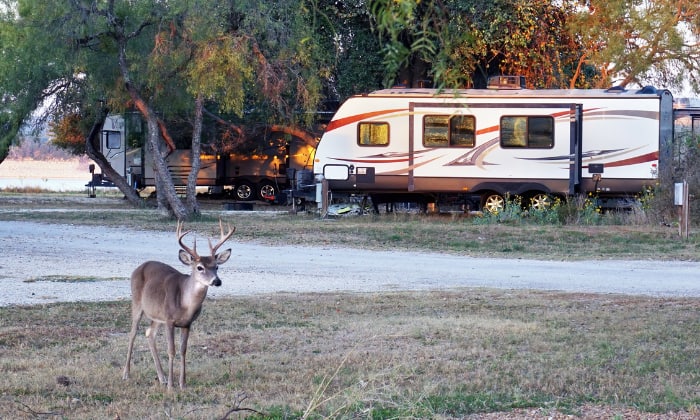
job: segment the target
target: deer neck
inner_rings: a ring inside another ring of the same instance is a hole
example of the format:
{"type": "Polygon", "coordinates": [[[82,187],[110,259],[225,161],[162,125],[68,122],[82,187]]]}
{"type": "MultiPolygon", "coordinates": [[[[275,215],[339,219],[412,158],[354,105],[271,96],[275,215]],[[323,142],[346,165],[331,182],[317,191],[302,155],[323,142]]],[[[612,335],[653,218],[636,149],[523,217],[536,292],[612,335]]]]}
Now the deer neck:
{"type": "Polygon", "coordinates": [[[186,296],[187,299],[192,299],[198,302],[203,302],[207,295],[207,291],[209,290],[209,286],[203,284],[194,279],[191,275],[185,282],[185,287],[183,287],[183,298],[186,296]]]}
{"type": "Polygon", "coordinates": [[[187,308],[188,312],[195,313],[199,311],[208,291],[208,286],[202,284],[196,281],[191,275],[185,281],[183,285],[181,300],[181,304],[183,308],[187,308]]]}

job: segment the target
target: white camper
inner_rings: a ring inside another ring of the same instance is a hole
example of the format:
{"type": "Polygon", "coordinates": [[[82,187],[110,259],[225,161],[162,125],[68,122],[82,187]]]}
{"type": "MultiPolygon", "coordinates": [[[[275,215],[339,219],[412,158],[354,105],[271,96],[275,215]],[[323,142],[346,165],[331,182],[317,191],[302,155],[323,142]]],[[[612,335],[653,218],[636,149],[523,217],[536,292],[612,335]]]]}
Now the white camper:
{"type": "Polygon", "coordinates": [[[673,99],[670,92],[649,87],[639,90],[523,90],[518,82],[481,90],[388,89],[351,97],[342,105],[328,125],[316,151],[314,173],[316,179],[326,185],[330,194],[359,194],[371,196],[374,202],[407,201],[429,203],[458,198],[481,208],[499,208],[507,194],[522,196],[534,206],[545,205],[551,197],[593,192],[602,198],[624,198],[636,195],[646,186],[656,184],[660,169],[669,163],[673,134],[673,99]]]}

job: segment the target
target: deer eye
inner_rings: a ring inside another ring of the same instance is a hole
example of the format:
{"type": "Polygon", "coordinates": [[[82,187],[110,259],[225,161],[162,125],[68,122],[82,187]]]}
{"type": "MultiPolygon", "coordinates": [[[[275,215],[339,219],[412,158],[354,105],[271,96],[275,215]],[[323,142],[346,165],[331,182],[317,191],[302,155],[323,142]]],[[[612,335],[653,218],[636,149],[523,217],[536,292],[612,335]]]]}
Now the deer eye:
{"type": "Polygon", "coordinates": [[[203,266],[199,265],[198,264],[197,269],[199,272],[203,272],[205,270],[203,266]]]}

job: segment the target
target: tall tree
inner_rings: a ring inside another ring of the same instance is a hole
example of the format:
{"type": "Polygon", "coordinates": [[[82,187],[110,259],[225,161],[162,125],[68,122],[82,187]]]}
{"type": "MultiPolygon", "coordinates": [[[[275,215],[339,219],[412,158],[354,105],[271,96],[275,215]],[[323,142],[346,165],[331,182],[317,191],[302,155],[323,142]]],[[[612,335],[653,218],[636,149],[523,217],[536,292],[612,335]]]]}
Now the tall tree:
{"type": "MultiPolygon", "coordinates": [[[[158,185],[159,207],[178,218],[186,218],[198,210],[192,199],[184,206],[175,193],[163,156],[176,145],[168,128],[168,121],[187,119],[191,127],[193,149],[200,143],[203,114],[236,119],[230,125],[238,135],[247,132],[240,126],[252,122],[293,124],[307,119],[319,101],[333,55],[319,47],[315,34],[317,9],[300,0],[287,0],[273,4],[261,0],[246,2],[229,1],[179,0],[163,2],[153,0],[127,1],[114,0],[94,1],[65,0],[47,3],[39,0],[22,0],[16,5],[9,0],[0,0],[17,13],[6,13],[0,23],[0,68],[12,70],[2,74],[3,107],[12,108],[1,116],[8,139],[45,97],[52,97],[56,119],[70,115],[92,116],[99,99],[107,99],[107,106],[116,113],[132,106],[143,115],[148,127],[148,147],[152,149],[158,185]],[[33,71],[46,72],[31,79],[13,63],[31,62],[33,71]],[[36,54],[35,43],[46,49],[47,54],[36,54]],[[31,82],[32,90],[23,85],[31,82]]],[[[190,176],[188,190],[194,195],[194,177],[190,176]]]]}
{"type": "Polygon", "coordinates": [[[578,0],[567,2],[574,6],[575,12],[570,20],[570,31],[581,39],[584,47],[581,60],[595,67],[600,75],[598,86],[617,84],[623,87],[633,83],[642,86],[649,84],[680,89],[685,82],[696,92],[700,92],[700,18],[700,3],[696,0],[578,0]]]}

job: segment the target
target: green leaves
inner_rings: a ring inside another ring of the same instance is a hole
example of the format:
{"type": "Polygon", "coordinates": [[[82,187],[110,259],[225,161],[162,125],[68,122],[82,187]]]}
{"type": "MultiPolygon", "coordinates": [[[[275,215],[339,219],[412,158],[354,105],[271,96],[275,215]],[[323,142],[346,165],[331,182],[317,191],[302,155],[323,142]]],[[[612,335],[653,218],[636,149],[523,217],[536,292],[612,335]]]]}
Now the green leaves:
{"type": "Polygon", "coordinates": [[[245,86],[254,82],[254,69],[253,62],[250,58],[250,50],[246,38],[236,38],[230,35],[224,35],[217,39],[204,41],[196,46],[195,59],[190,62],[187,68],[188,86],[188,91],[193,94],[201,93],[207,100],[217,102],[222,112],[233,113],[241,117],[245,107],[245,86]]]}
{"type": "Polygon", "coordinates": [[[382,48],[383,60],[386,70],[384,85],[389,86],[393,84],[402,69],[411,66],[414,60],[421,60],[425,62],[432,62],[437,50],[437,34],[433,25],[432,14],[436,6],[432,3],[423,3],[419,0],[373,0],[370,5],[378,33],[386,41],[382,48]]]}

